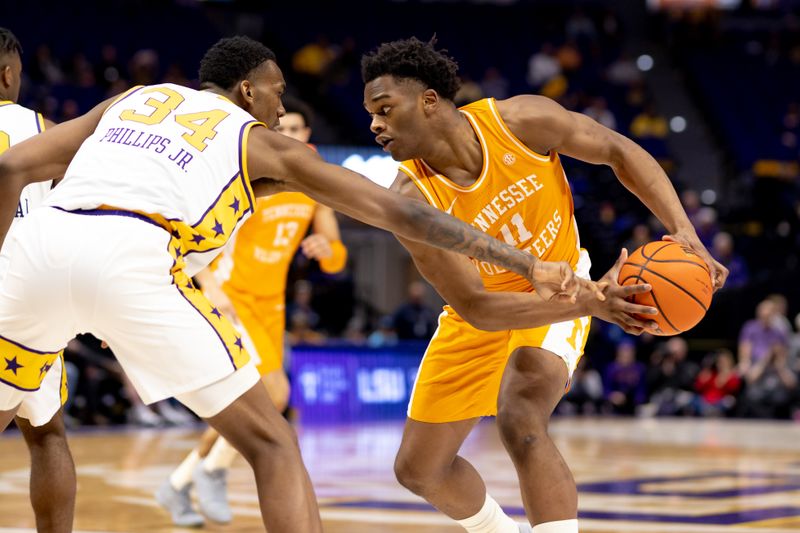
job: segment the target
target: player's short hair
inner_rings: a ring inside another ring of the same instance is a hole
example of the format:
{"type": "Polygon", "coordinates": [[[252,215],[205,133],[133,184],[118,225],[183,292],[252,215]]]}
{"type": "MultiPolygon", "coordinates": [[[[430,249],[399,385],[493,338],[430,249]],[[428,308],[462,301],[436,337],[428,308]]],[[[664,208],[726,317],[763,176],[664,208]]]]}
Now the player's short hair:
{"type": "Polygon", "coordinates": [[[0,56],[13,53],[20,55],[22,54],[22,48],[20,43],[16,36],[8,29],[0,27],[0,56]]]}
{"type": "Polygon", "coordinates": [[[363,82],[367,83],[381,76],[390,75],[399,78],[413,79],[434,90],[441,96],[452,101],[460,86],[460,80],[457,74],[458,70],[458,63],[448,55],[445,49],[435,50],[436,40],[435,36],[427,43],[419,40],[415,37],[381,44],[377,49],[362,57],[361,68],[363,82]]]}
{"type": "Polygon", "coordinates": [[[271,50],[261,43],[245,36],[236,36],[221,39],[208,50],[200,62],[199,77],[202,86],[215,85],[227,90],[231,89],[234,85],[243,80],[255,69],[267,61],[276,61],[276,56],[271,50]]]}
{"type": "Polygon", "coordinates": [[[303,101],[290,95],[286,95],[281,98],[286,114],[292,113],[296,113],[301,115],[304,121],[306,127],[311,128],[314,117],[314,113],[310,106],[303,101]]]}

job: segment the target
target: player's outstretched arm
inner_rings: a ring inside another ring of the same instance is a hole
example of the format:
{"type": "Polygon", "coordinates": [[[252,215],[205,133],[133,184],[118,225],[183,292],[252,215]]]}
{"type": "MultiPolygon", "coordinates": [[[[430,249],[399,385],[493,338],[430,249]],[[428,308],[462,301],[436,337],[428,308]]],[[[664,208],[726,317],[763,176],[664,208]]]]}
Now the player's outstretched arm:
{"type": "MultiPolygon", "coordinates": [[[[612,286],[607,279],[609,275],[616,276],[616,271],[606,275],[603,280],[604,300],[600,301],[592,290],[582,288],[578,293],[575,302],[555,301],[546,301],[536,293],[514,292],[491,292],[486,290],[476,268],[466,257],[398,237],[400,241],[409,251],[420,273],[430,282],[445,301],[455,309],[461,317],[475,328],[488,331],[531,328],[574,319],[588,315],[600,316],[605,320],[619,325],[631,333],[638,334],[648,324],[633,317],[633,313],[648,314],[652,309],[627,302],[624,298],[636,293],[646,292],[649,288],[643,285],[633,285],[622,288],[616,283],[612,286]]],[[[420,193],[404,174],[399,174],[392,188],[407,197],[422,200],[420,193]]]]}
{"type": "Polygon", "coordinates": [[[22,189],[30,183],[44,181],[62,176],[76,152],[86,138],[93,133],[104,111],[113,100],[109,100],[97,106],[85,115],[55,126],[12,147],[0,155],[0,244],[3,242],[15,214],[22,189]]]}
{"type": "Polygon", "coordinates": [[[548,267],[531,255],[508,245],[473,228],[453,217],[417,201],[409,199],[376,185],[362,175],[323,161],[320,156],[303,144],[263,128],[252,130],[248,140],[247,163],[251,180],[266,178],[285,182],[288,187],[305,193],[316,200],[352,217],[374,226],[390,231],[407,239],[446,249],[498,265],[519,274],[532,281],[543,292],[576,294],[580,283],[570,268],[557,263],[551,263],[552,267],[548,267]]]}
{"type": "Polygon", "coordinates": [[[706,261],[710,269],[716,290],[724,285],[728,272],[724,266],[715,261],[700,241],[693,226],[689,220],[669,179],[657,161],[632,140],[601,125],[585,115],[568,111],[552,100],[543,96],[522,95],[498,102],[498,109],[512,132],[530,148],[543,154],[552,150],[591,163],[609,165],[623,185],[640,199],[671,233],[670,238],[691,248],[706,261]]]}

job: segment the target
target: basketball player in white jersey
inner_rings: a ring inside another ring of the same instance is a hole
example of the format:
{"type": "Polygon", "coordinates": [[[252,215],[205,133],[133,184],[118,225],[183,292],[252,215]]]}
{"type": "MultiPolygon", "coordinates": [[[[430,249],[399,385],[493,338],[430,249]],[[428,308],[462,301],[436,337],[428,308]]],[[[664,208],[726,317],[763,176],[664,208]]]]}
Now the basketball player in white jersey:
{"type": "MultiPolygon", "coordinates": [[[[50,532],[69,531],[74,510],[75,492],[75,469],[67,443],[61,407],[66,398],[65,375],[63,359],[60,355],[54,362],[38,390],[25,397],[17,412],[16,423],[26,440],[31,456],[30,498],[36,517],[37,530],[50,532]]],[[[21,59],[21,45],[12,32],[5,28],[0,28],[0,153],[53,125],[36,112],[16,104],[20,91],[22,66],[21,59]]],[[[12,226],[40,204],[52,185],[52,180],[29,184],[22,190],[12,226]]],[[[0,361],[5,373],[13,369],[17,363],[13,358],[0,361]]],[[[2,282],[7,264],[0,255],[0,282],[2,282]]]]}
{"type": "Polygon", "coordinates": [[[346,214],[414,240],[456,251],[503,267],[527,277],[544,298],[573,301],[579,289],[602,293],[594,283],[577,279],[568,264],[542,262],[432,208],[389,191],[348,170],[326,163],[306,145],[272,131],[283,112],[280,98],[286,86],[272,51],[249,38],[222,39],[205,54],[200,67],[201,92],[171,84],[137,87],[79,117],[25,141],[0,155],[0,238],[5,238],[23,186],[64,173],[63,182],[47,196],[46,202],[9,235],[7,245],[8,272],[0,293],[0,347],[18,371],[0,373],[0,429],[6,426],[30,390],[36,389],[64,345],[79,331],[88,331],[107,341],[145,402],[151,403],[173,395],[207,421],[242,454],[254,469],[264,525],[272,533],[322,531],[313,490],[292,429],[274,408],[235,329],[192,284],[186,258],[196,266],[210,262],[253,208],[255,196],[296,189],[346,214]]]}

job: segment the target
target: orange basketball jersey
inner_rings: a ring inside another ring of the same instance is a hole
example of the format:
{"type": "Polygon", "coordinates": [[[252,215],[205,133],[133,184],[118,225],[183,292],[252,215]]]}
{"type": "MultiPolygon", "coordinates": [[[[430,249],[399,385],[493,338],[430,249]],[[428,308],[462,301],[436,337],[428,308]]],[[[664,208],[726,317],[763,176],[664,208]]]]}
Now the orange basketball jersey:
{"type": "Polygon", "coordinates": [[[216,265],[215,274],[225,287],[229,287],[239,292],[260,296],[282,295],[285,290],[287,274],[292,260],[307,231],[316,209],[316,202],[302,193],[286,192],[258,199],[253,215],[241,228],[216,265]]]}
{"type": "MultiPolygon", "coordinates": [[[[548,156],[537,154],[525,146],[508,128],[498,112],[494,99],[484,99],[460,108],[472,126],[479,140],[483,153],[483,168],[477,181],[469,187],[461,187],[433,169],[422,160],[409,160],[400,164],[400,170],[409,176],[430,204],[513,246],[529,252],[543,260],[568,262],[575,268],[579,259],[580,245],[570,188],[558,156],[554,151],[548,156]]],[[[491,264],[473,259],[487,289],[491,291],[532,291],[530,283],[519,275],[491,264]]]]}

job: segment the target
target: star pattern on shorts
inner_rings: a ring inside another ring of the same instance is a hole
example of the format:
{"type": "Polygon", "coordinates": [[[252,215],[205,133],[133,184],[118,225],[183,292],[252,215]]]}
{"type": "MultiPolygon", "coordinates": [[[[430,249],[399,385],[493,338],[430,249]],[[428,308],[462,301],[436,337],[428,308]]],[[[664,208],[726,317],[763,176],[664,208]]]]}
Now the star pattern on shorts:
{"type": "Polygon", "coordinates": [[[191,239],[194,243],[198,245],[203,241],[205,240],[205,237],[198,233],[199,234],[195,234],[191,239]]]}
{"type": "Polygon", "coordinates": [[[53,365],[49,363],[44,363],[40,369],[40,375],[46,374],[52,367],[53,365]]]}
{"type": "Polygon", "coordinates": [[[215,220],[215,224],[212,228],[215,232],[215,237],[221,234],[223,234],[224,231],[221,223],[216,219],[215,220]]]}
{"type": "Polygon", "coordinates": [[[219,318],[221,319],[222,317],[221,312],[215,307],[213,307],[211,313],[212,314],[213,314],[219,318]]]}
{"type": "Polygon", "coordinates": [[[238,213],[240,206],[240,202],[238,198],[239,197],[235,197],[233,203],[228,206],[233,209],[235,214],[238,213]]]}
{"type": "Polygon", "coordinates": [[[17,370],[25,367],[17,362],[17,357],[15,356],[10,359],[8,358],[4,358],[6,362],[6,366],[5,371],[12,371],[17,376],[17,370]]]}
{"type": "Polygon", "coordinates": [[[240,351],[243,350],[242,338],[240,336],[236,336],[236,341],[233,343],[238,347],[240,351]]]}

